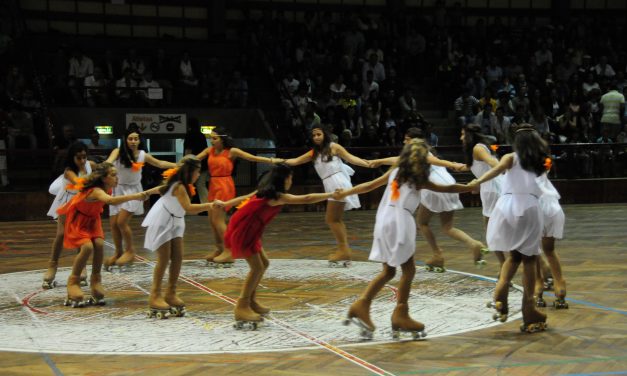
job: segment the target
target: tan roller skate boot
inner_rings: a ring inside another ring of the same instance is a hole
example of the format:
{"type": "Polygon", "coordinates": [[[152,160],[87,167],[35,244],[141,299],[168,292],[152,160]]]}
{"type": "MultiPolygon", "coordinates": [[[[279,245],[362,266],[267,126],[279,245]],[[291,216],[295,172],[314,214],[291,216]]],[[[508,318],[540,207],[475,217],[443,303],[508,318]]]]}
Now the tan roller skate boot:
{"type": "Polygon", "coordinates": [[[109,257],[104,259],[103,265],[105,271],[112,271],[112,267],[115,266],[117,260],[122,254],[122,252],[115,251],[117,252],[113,255],[109,257]]]}
{"type": "Polygon", "coordinates": [[[568,303],[565,299],[566,295],[566,284],[564,279],[554,279],[554,292],[556,300],[554,301],[553,305],[555,309],[569,309],[568,303]]]}
{"type": "Polygon", "coordinates": [[[172,286],[169,286],[166,292],[165,298],[165,302],[170,306],[170,313],[177,317],[182,317],[186,315],[185,302],[176,294],[176,285],[172,286]]]}
{"type": "Polygon", "coordinates": [[[223,253],[223,248],[218,246],[216,246],[216,249],[211,253],[205,257],[205,261],[206,260],[208,265],[213,262],[214,258],[218,256],[223,253]]]}
{"type": "Polygon", "coordinates": [[[80,285],[83,286],[88,286],[87,277],[87,270],[86,265],[82,270],[80,276],[80,285]]]}
{"type": "Polygon", "coordinates": [[[208,264],[212,267],[217,268],[230,268],[233,266],[234,260],[232,256],[231,251],[227,249],[224,249],[220,254],[213,258],[212,262],[208,264]]]}
{"type": "Polygon", "coordinates": [[[235,321],[234,328],[238,330],[255,330],[259,327],[257,326],[264,320],[260,314],[253,311],[250,304],[250,297],[242,298],[240,297],[237,302],[234,309],[234,315],[235,321]]]}
{"type": "Polygon", "coordinates": [[[67,282],[67,297],[64,303],[65,306],[70,306],[73,308],[81,308],[85,306],[84,296],[80,284],[80,276],[70,275],[67,282]]]}
{"type": "Polygon", "coordinates": [[[42,288],[47,289],[51,289],[57,286],[55,279],[58,266],[58,261],[49,261],[48,269],[47,270],[44,275],[43,279],[42,288]]]}
{"type": "Polygon", "coordinates": [[[135,253],[134,251],[127,250],[115,261],[115,265],[121,268],[121,269],[124,267],[129,268],[127,267],[131,266],[134,261],[135,253]]]}
{"type": "Polygon", "coordinates": [[[270,308],[264,306],[258,303],[256,299],[256,291],[252,293],[250,305],[252,310],[257,313],[263,316],[268,314],[271,311],[270,308]]]}
{"type": "Polygon", "coordinates": [[[350,249],[341,250],[339,248],[335,253],[331,254],[328,259],[329,263],[329,267],[349,267],[351,264],[351,253],[350,249]]]}
{"type": "Polygon", "coordinates": [[[439,254],[434,254],[429,260],[425,262],[425,268],[428,272],[432,272],[441,273],[447,270],[445,269],[444,264],[444,258],[439,254]]]}
{"type": "Polygon", "coordinates": [[[403,332],[411,333],[414,340],[426,337],[426,333],[424,330],[424,324],[414,320],[410,317],[408,312],[409,308],[407,303],[398,303],[391,317],[392,335],[393,339],[400,339],[400,334],[403,332]]]}
{"type": "Polygon", "coordinates": [[[88,300],[88,304],[93,305],[98,305],[102,306],[106,304],[104,299],[105,291],[101,283],[101,273],[92,273],[90,280],[91,297],[88,300]]]}
{"type": "Polygon", "coordinates": [[[147,313],[147,318],[168,319],[170,312],[170,307],[168,303],[164,300],[160,293],[156,294],[153,290],[150,295],[149,302],[149,310],[147,313]]]}
{"type": "Polygon", "coordinates": [[[539,311],[535,308],[533,304],[526,303],[528,304],[523,303],[523,323],[520,327],[521,332],[533,333],[545,330],[548,326],[546,322],[547,315],[539,311]]]}
{"type": "Polygon", "coordinates": [[[490,251],[483,243],[479,242],[477,242],[475,246],[472,249],[474,265],[478,268],[483,268],[486,264],[487,266],[487,262],[483,257],[484,255],[489,253],[490,251]]]}
{"type": "Polygon", "coordinates": [[[372,339],[375,328],[375,326],[371,320],[370,315],[370,309],[371,301],[363,298],[360,298],[353,303],[350,307],[348,313],[347,318],[344,322],[344,325],[348,325],[351,323],[355,324],[361,329],[360,334],[363,339],[372,339]]]}

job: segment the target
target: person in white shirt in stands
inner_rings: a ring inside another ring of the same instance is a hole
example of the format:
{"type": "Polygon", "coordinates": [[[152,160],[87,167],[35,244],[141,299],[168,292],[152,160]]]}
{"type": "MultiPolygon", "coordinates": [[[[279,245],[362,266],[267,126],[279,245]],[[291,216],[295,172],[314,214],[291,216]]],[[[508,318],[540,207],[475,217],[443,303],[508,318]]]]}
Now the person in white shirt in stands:
{"type": "Polygon", "coordinates": [[[195,75],[193,69],[189,54],[186,50],[182,56],[179,65],[180,81],[185,85],[194,87],[198,86],[198,80],[195,75]]]}
{"type": "Polygon", "coordinates": [[[616,74],[612,66],[607,63],[607,57],[605,56],[601,56],[599,62],[594,68],[595,72],[598,77],[609,78],[614,77],[616,74]]]}
{"type": "Polygon", "coordinates": [[[120,102],[126,103],[128,104],[134,101],[136,94],[134,90],[130,88],[137,88],[137,83],[132,77],[132,72],[130,69],[126,69],[122,78],[116,82],[116,95],[120,102]]]}
{"type": "Polygon", "coordinates": [[[143,90],[138,90],[138,95],[141,101],[145,103],[150,106],[155,106],[159,102],[163,95],[156,97],[151,97],[150,93],[150,89],[155,89],[160,87],[159,83],[153,79],[153,75],[151,71],[147,70],[144,74],[143,79],[139,84],[139,88],[143,90]]]}
{"type": "Polygon", "coordinates": [[[75,102],[80,103],[82,102],[82,86],[86,77],[93,74],[94,68],[92,59],[83,55],[82,51],[76,49],[69,60],[69,74],[68,72],[69,79],[68,84],[75,102]]]}
{"type": "Polygon", "coordinates": [[[108,82],[104,76],[102,69],[100,67],[96,67],[93,74],[86,77],[84,81],[84,88],[85,86],[84,95],[85,99],[88,105],[92,107],[98,105],[107,105],[109,102],[109,97],[107,89],[108,82]]]}

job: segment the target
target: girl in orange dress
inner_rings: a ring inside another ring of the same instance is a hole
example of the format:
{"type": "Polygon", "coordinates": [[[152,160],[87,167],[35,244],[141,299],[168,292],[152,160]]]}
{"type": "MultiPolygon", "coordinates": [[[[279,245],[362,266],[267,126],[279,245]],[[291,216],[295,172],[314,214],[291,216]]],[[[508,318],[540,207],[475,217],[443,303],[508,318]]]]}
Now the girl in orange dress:
{"type": "Polygon", "coordinates": [[[151,194],[158,193],[158,187],[145,191],[127,195],[115,196],[110,195],[112,189],[116,186],[118,181],[116,168],[110,163],[105,162],[96,166],[94,171],[88,176],[83,186],[79,187],[80,193],[76,195],[68,202],[57,209],[57,214],[66,216],[64,231],[64,248],[80,250],[74,261],[71,273],[67,283],[67,298],[64,304],[74,307],[82,307],[86,304],[93,304],[104,305],[104,290],[101,284],[101,269],[103,258],[104,233],[102,227],[101,215],[104,204],[115,205],[132,200],[144,200],[151,194]],[[92,264],[92,272],[90,281],[91,297],[86,303],[80,287],[80,274],[92,252],[94,253],[92,264]]]}
{"type": "MultiPolygon", "coordinates": [[[[282,163],[283,159],[256,156],[234,147],[232,138],[226,133],[225,129],[218,127],[211,133],[211,142],[212,146],[207,148],[196,156],[200,160],[207,158],[210,178],[208,197],[208,201],[212,202],[213,200],[227,201],[236,197],[235,187],[232,175],[235,159],[240,158],[251,162],[276,163],[282,163]]],[[[210,225],[215,239],[216,250],[205,259],[214,266],[221,265],[230,266],[233,262],[233,257],[230,250],[224,248],[224,233],[226,229],[226,213],[231,206],[223,207],[214,206],[209,212],[210,225]]]]}

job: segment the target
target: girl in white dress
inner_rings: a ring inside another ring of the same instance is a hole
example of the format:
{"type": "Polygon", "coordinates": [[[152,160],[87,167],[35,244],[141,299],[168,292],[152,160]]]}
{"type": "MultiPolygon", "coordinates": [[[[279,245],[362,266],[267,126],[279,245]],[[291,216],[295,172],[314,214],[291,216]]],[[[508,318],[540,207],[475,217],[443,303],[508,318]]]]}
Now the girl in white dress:
{"type": "MultiPolygon", "coordinates": [[[[327,130],[320,128],[312,128],[313,150],[295,158],[286,160],[285,163],[292,167],[313,161],[315,170],[322,180],[325,192],[330,193],[338,189],[347,189],[352,188],[350,176],[354,174],[354,170],[343,163],[341,159],[358,166],[365,167],[370,167],[368,162],[351,154],[341,145],[331,142],[331,137],[327,130]]],[[[344,211],[359,208],[361,203],[356,195],[351,195],[339,201],[332,198],[328,198],[326,209],[326,221],[336,240],[338,247],[335,253],[329,255],[329,262],[333,265],[347,266],[351,258],[351,250],[348,244],[346,227],[342,219],[344,211]]]]}
{"type": "Polygon", "coordinates": [[[411,139],[404,147],[394,168],[375,180],[361,184],[340,193],[340,196],[369,192],[387,183],[387,187],[378,207],[374,232],[374,239],[369,259],[383,264],[383,269],[370,283],[359,299],[352,304],[348,312],[348,319],[361,327],[363,336],[370,338],[375,328],[370,318],[370,306],[377,293],[394,277],[397,267],[401,266],[402,274],[399,284],[396,307],[392,313],[391,322],[395,337],[402,331],[412,332],[415,339],[424,336],[424,325],[410,318],[408,302],[412,280],[415,274],[415,263],[414,258],[415,248],[416,226],[414,219],[414,213],[421,201],[421,194],[424,189],[446,192],[463,192],[471,190],[469,186],[457,184],[445,186],[435,184],[429,180],[428,147],[421,139],[411,139]]]}
{"type": "Polygon", "coordinates": [[[183,258],[185,223],[184,217],[186,213],[195,214],[209,210],[213,207],[213,203],[191,204],[191,199],[195,194],[194,184],[200,175],[200,162],[195,156],[191,155],[183,158],[179,163],[180,167],[165,171],[164,175],[167,179],[161,189],[162,196],[153,206],[143,221],[142,226],[147,227],[144,246],[148,250],[157,252],[157,262],[154,269],[152,286],[149,299],[150,315],[165,318],[169,312],[177,316],[183,316],[185,312],[185,304],[176,293],[177,281],[179,276],[183,258]],[[161,294],[162,280],[169,263],[168,282],[165,297],[161,294]]]}
{"type": "Polygon", "coordinates": [[[506,172],[502,188],[503,193],[496,203],[488,225],[487,236],[488,246],[492,250],[510,253],[501,269],[494,296],[496,312],[494,318],[503,321],[507,320],[508,308],[507,302],[509,285],[522,260],[524,268],[523,284],[524,288],[522,307],[524,325],[521,330],[532,332],[546,329],[546,315],[536,310],[534,302],[534,286],[536,278],[536,265],[543,229],[543,216],[538,199],[542,192],[536,178],[543,174],[549,153],[547,144],[531,126],[527,125],[516,130],[513,146],[514,152],[504,156],[498,164],[479,178],[469,184],[475,187],[506,172]]]}
{"type": "MultiPolygon", "coordinates": [[[[554,303],[555,309],[568,308],[568,304],[565,300],[566,292],[566,284],[563,277],[561,265],[557,251],[555,251],[555,239],[562,239],[565,220],[565,215],[559,203],[560,195],[545,173],[537,178],[542,194],[539,200],[539,204],[544,218],[544,223],[542,237],[542,250],[545,256],[548,261],[554,285],[553,286],[556,299],[554,303]]],[[[536,301],[536,305],[540,307],[545,307],[546,303],[543,298],[544,282],[546,278],[543,279],[542,257],[538,257],[537,273],[535,289],[536,301]]]]}
{"type": "MultiPolygon", "coordinates": [[[[112,196],[128,195],[143,191],[141,183],[143,164],[147,163],[161,169],[177,167],[175,163],[159,160],[142,150],[141,139],[141,134],[137,125],[130,125],[125,132],[121,148],[114,149],[106,161],[113,164],[118,172],[118,185],[114,188],[112,196]]],[[[132,200],[119,205],[110,205],[109,210],[111,231],[115,247],[114,255],[104,260],[105,270],[109,270],[112,265],[123,266],[133,261],[135,253],[132,241],[132,233],[129,223],[133,215],[140,215],[144,213],[143,202],[139,200],[132,200]],[[126,249],[122,248],[124,243],[126,249]]]]}
{"type": "MultiPolygon", "coordinates": [[[[460,229],[453,227],[454,211],[463,209],[458,193],[447,193],[433,192],[429,190],[422,190],[421,206],[418,209],[416,218],[422,234],[432,250],[433,256],[425,263],[428,271],[445,272],[443,254],[430,227],[429,223],[435,212],[439,215],[443,232],[454,239],[464,243],[472,250],[474,262],[478,265],[483,265],[482,255],[486,250],[485,245],[471,237],[460,229]]],[[[448,173],[447,168],[459,171],[467,169],[464,164],[442,160],[429,153],[426,160],[430,165],[430,181],[436,184],[445,185],[455,184],[454,178],[448,173]]],[[[417,128],[409,128],[405,135],[404,143],[409,143],[412,139],[421,137],[422,131],[417,128]]],[[[393,165],[399,157],[391,157],[384,159],[370,161],[371,166],[375,167],[381,164],[393,165]]]]}
{"type": "MultiPolygon", "coordinates": [[[[50,186],[49,191],[55,198],[47,214],[58,222],[55,237],[52,244],[51,255],[48,268],[43,278],[42,288],[47,289],[53,288],[56,284],[55,280],[59,257],[63,247],[65,216],[57,214],[57,209],[75,196],[80,190],[82,179],[91,173],[95,163],[87,160],[87,146],[81,142],[75,142],[69,146],[67,153],[64,173],[57,178],[50,186]]],[[[86,270],[84,269],[81,274],[80,280],[82,285],[86,285],[86,270]]]]}
{"type": "MultiPolygon", "coordinates": [[[[481,127],[474,124],[467,124],[461,133],[461,139],[466,159],[466,165],[477,179],[493,167],[498,164],[498,160],[493,154],[491,148],[491,144],[485,136],[481,132],[481,127]]],[[[500,175],[495,178],[485,183],[480,185],[480,195],[482,206],[482,212],[486,229],[493,209],[501,193],[501,188],[504,175],[500,175]]],[[[501,252],[494,252],[502,267],[505,260],[505,255],[501,252]]]]}

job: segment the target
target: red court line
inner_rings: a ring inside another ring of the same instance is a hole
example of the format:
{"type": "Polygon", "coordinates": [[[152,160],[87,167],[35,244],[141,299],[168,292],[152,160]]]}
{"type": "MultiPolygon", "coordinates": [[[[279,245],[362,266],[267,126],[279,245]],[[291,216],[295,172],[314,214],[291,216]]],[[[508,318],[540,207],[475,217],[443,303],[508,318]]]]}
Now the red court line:
{"type": "Polygon", "coordinates": [[[44,291],[45,290],[38,290],[28,295],[22,299],[22,305],[29,309],[31,311],[35,313],[44,314],[49,314],[48,312],[42,311],[30,305],[30,300],[35,296],[44,291]]]}
{"type": "MultiPolygon", "coordinates": [[[[393,375],[393,374],[341,349],[313,336],[294,328],[288,324],[272,316],[267,319],[284,329],[292,333],[302,337],[315,344],[321,347],[370,371],[378,375],[393,375]]],[[[236,300],[210,288],[192,279],[181,274],[179,278],[185,282],[222,300],[232,305],[235,305],[236,300]]],[[[136,255],[135,258],[140,261],[153,266],[155,264],[142,256],[136,255]]]]}

